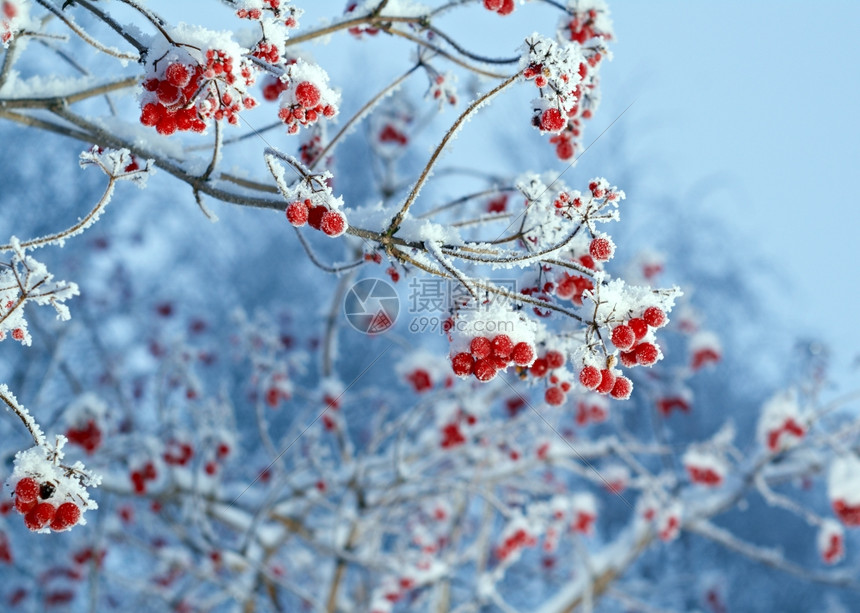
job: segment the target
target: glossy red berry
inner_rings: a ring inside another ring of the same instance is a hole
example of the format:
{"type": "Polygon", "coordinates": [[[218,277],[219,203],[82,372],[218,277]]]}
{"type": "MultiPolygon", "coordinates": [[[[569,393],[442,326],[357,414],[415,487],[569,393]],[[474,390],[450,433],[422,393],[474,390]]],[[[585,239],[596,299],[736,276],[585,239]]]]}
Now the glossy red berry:
{"type": "Polygon", "coordinates": [[[309,210],[307,206],[301,201],[294,201],[287,206],[286,211],[286,217],[290,224],[296,227],[300,227],[304,225],[308,222],[309,210]]]}
{"type": "Polygon", "coordinates": [[[546,390],[545,395],[545,401],[550,405],[555,406],[559,406],[564,403],[565,399],[565,395],[563,391],[558,387],[551,387],[546,390]]]}
{"type": "Polygon", "coordinates": [[[14,505],[16,510],[21,514],[25,514],[38,504],[36,499],[25,501],[16,497],[14,505]]]}
{"type": "Polygon", "coordinates": [[[482,337],[475,337],[470,344],[470,349],[473,356],[479,360],[486,358],[492,354],[492,343],[488,338],[482,337]]]}
{"type": "Polygon", "coordinates": [[[324,216],[328,210],[324,205],[318,205],[310,208],[308,216],[308,224],[315,229],[320,230],[322,226],[322,221],[324,216]]]}
{"type": "Polygon", "coordinates": [[[474,359],[471,354],[464,352],[456,354],[452,359],[452,368],[454,373],[459,376],[466,376],[472,374],[474,365],[474,359]]]}
{"type": "Polygon", "coordinates": [[[647,308],[644,312],[642,318],[648,326],[655,328],[659,328],[663,326],[667,323],[667,319],[663,310],[657,307],[652,307],[647,308]]]}
{"type": "Polygon", "coordinates": [[[596,261],[608,261],[612,256],[614,252],[614,245],[610,240],[604,237],[599,237],[592,240],[589,246],[589,253],[596,261]]]}
{"type": "Polygon", "coordinates": [[[57,531],[63,531],[77,524],[81,516],[81,512],[78,506],[71,502],[64,502],[57,508],[53,518],[50,523],[51,529],[57,531]]]}
{"type": "Polygon", "coordinates": [[[535,353],[531,345],[525,342],[521,342],[516,344],[513,348],[511,356],[515,364],[519,366],[527,366],[534,361],[535,353]]]}
{"type": "Polygon", "coordinates": [[[497,14],[505,16],[513,12],[515,8],[514,0],[502,0],[502,6],[497,10],[497,14]]]}
{"type": "Polygon", "coordinates": [[[611,336],[612,343],[619,349],[623,351],[628,351],[633,346],[636,341],[636,337],[634,331],[629,325],[621,324],[612,329],[611,336]]]}
{"type": "Polygon", "coordinates": [[[312,83],[306,81],[299,83],[296,87],[296,99],[299,104],[306,109],[312,109],[319,104],[321,96],[319,89],[312,83]]]}
{"type": "Polygon", "coordinates": [[[494,12],[498,11],[502,6],[502,0],[482,0],[485,8],[494,12]]]}
{"type": "Polygon", "coordinates": [[[627,324],[634,332],[636,341],[642,340],[647,333],[648,329],[648,325],[643,319],[639,318],[633,318],[627,324]]]}
{"type": "Polygon", "coordinates": [[[329,210],[323,214],[321,221],[321,230],[327,235],[331,237],[341,236],[346,231],[347,225],[345,216],[340,211],[329,210]]]}
{"type": "Polygon", "coordinates": [[[630,398],[633,387],[632,381],[628,378],[624,376],[618,376],[610,392],[610,394],[613,398],[625,400],[630,398]]]}
{"type": "Polygon", "coordinates": [[[653,343],[644,342],[636,346],[635,350],[637,361],[640,365],[646,366],[650,366],[657,362],[659,354],[657,347],[653,343]]]}
{"type": "Polygon", "coordinates": [[[595,390],[600,384],[602,380],[602,375],[599,369],[592,365],[587,365],[580,371],[579,378],[581,384],[588,390],[595,390]]]}
{"type": "Polygon", "coordinates": [[[629,368],[638,365],[638,361],[635,352],[636,351],[630,351],[620,352],[620,361],[622,365],[629,368]]]}
{"type": "Polygon", "coordinates": [[[495,337],[492,342],[492,346],[493,354],[497,357],[506,360],[510,359],[514,348],[514,345],[509,335],[502,334],[495,337]]]}
{"type": "Polygon", "coordinates": [[[546,361],[548,369],[555,369],[559,368],[564,365],[565,360],[564,356],[561,352],[553,350],[548,350],[545,356],[546,361]]]}
{"type": "Polygon", "coordinates": [[[600,371],[601,377],[601,381],[595,391],[601,394],[607,394],[611,392],[615,384],[616,376],[608,369],[604,369],[600,371]]]}
{"type": "Polygon", "coordinates": [[[18,482],[15,489],[15,494],[19,500],[25,503],[34,501],[39,497],[40,491],[40,486],[33,478],[25,477],[18,482]]]}
{"type": "Polygon", "coordinates": [[[32,531],[39,530],[53,520],[56,509],[51,503],[44,502],[38,504],[25,515],[25,525],[32,531]]]}

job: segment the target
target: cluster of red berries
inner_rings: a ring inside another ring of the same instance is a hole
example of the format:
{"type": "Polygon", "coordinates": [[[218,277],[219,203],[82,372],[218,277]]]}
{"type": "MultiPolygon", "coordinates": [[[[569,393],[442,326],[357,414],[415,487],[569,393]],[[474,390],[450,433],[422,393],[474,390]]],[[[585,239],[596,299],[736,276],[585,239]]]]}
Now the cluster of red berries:
{"type": "Polygon", "coordinates": [[[218,121],[225,119],[232,124],[238,124],[238,112],[243,108],[250,109],[257,105],[251,96],[243,96],[237,86],[253,84],[254,77],[249,66],[242,63],[237,77],[232,57],[222,51],[210,49],[206,51],[206,66],[197,63],[190,65],[180,62],[174,62],[168,65],[162,78],[151,78],[142,83],[145,90],[154,94],[155,101],[143,104],[140,120],[143,125],[152,126],[162,135],[170,135],[177,131],[203,132],[206,128],[206,120],[212,118],[218,121]]]}
{"type": "Polygon", "coordinates": [[[399,130],[389,123],[384,125],[379,134],[378,137],[379,142],[384,143],[391,143],[403,146],[407,145],[409,140],[406,134],[399,130]]]}
{"type": "Polygon", "coordinates": [[[60,503],[56,506],[49,501],[55,493],[55,486],[49,482],[41,483],[30,477],[24,477],[15,486],[15,509],[24,516],[25,524],[29,530],[36,531],[48,527],[54,531],[63,531],[69,529],[78,523],[81,517],[81,509],[74,503],[69,501],[60,503]]]}
{"type": "Polygon", "coordinates": [[[611,40],[612,36],[611,32],[600,30],[597,25],[596,20],[599,12],[595,9],[591,9],[585,12],[576,12],[571,20],[567,25],[568,34],[570,40],[583,44],[595,37],[611,40]]]}
{"type": "Polygon", "coordinates": [[[715,487],[720,485],[723,480],[723,476],[717,471],[709,467],[700,467],[689,465],[686,468],[691,481],[695,483],[710,487],[715,487]]]}
{"type": "Polygon", "coordinates": [[[633,384],[631,380],[612,369],[608,368],[599,369],[593,365],[586,365],[581,370],[579,376],[580,383],[587,389],[603,395],[608,395],[616,399],[624,400],[629,399],[633,388],[633,384]]]}
{"type": "Polygon", "coordinates": [[[505,560],[513,553],[520,549],[527,547],[534,547],[537,543],[537,539],[521,527],[515,531],[503,541],[501,545],[497,547],[495,553],[497,558],[501,560],[505,560]]]}
{"type": "MultiPolygon", "coordinates": [[[[11,337],[15,340],[19,341],[23,341],[25,337],[24,330],[21,328],[16,328],[12,330],[11,337]]],[[[6,331],[4,330],[0,330],[0,341],[5,340],[6,331]]]]}
{"type": "Polygon", "coordinates": [[[276,45],[264,39],[259,41],[252,51],[251,55],[270,64],[277,64],[280,59],[280,51],[276,45]]]}
{"type": "MultiPolygon", "coordinates": [[[[538,378],[546,376],[551,371],[559,369],[564,365],[565,361],[564,355],[560,352],[555,350],[548,350],[544,355],[535,359],[529,370],[530,374],[538,378]]],[[[547,403],[552,406],[560,406],[566,401],[566,395],[572,387],[569,381],[561,381],[557,375],[551,374],[549,378],[550,387],[545,391],[544,398],[547,403]]]]}
{"type": "Polygon", "coordinates": [[[147,462],[141,469],[132,471],[130,475],[134,492],[141,495],[146,492],[147,482],[155,480],[157,477],[157,472],[155,466],[152,462],[147,462]]]}
{"type": "Polygon", "coordinates": [[[611,332],[612,343],[621,351],[620,360],[624,366],[631,367],[636,365],[649,366],[653,365],[659,359],[659,350],[655,344],[642,340],[647,334],[650,328],[657,329],[663,327],[668,321],[662,309],[653,306],[645,309],[641,317],[632,318],[625,323],[620,324],[614,327],[611,332]]]}
{"type": "Polygon", "coordinates": [[[102,432],[98,425],[94,419],[88,419],[85,424],[70,427],[65,434],[71,444],[75,444],[83,448],[88,454],[92,454],[101,445],[102,439],[102,432]]]}
{"type": "Polygon", "coordinates": [[[769,450],[774,452],[785,446],[783,440],[785,437],[799,439],[805,435],[805,429],[793,417],[788,417],[780,427],[770,430],[767,434],[767,445],[769,450]]]}
{"type": "Polygon", "coordinates": [[[822,560],[827,564],[834,564],[840,561],[845,556],[844,538],[841,532],[834,531],[829,534],[829,536],[824,543],[825,547],[821,551],[822,560]]]}
{"type": "Polygon", "coordinates": [[[184,466],[188,464],[193,457],[194,453],[193,447],[190,443],[182,442],[173,439],[167,442],[166,448],[162,456],[165,463],[172,466],[184,466]]]}
{"type": "Polygon", "coordinates": [[[4,1],[0,7],[0,43],[5,45],[11,40],[13,33],[13,27],[11,22],[18,14],[18,8],[12,2],[4,1]]]}
{"type": "Polygon", "coordinates": [[[514,0],[483,0],[483,4],[486,9],[497,13],[500,15],[505,16],[512,13],[515,8],[515,4],[514,0]]]}
{"type": "Polygon", "coordinates": [[[288,83],[274,76],[268,76],[262,87],[262,95],[265,100],[271,102],[277,100],[281,93],[287,89],[288,83]]]}
{"type": "MultiPolygon", "coordinates": [[[[586,426],[589,422],[596,423],[601,423],[607,420],[608,414],[606,407],[598,402],[587,402],[582,400],[577,403],[577,413],[575,419],[578,426],[586,426]]],[[[602,403],[604,401],[600,399],[602,403]]]]}
{"type": "MultiPolygon", "coordinates": [[[[358,38],[365,33],[374,37],[379,32],[379,28],[368,26],[353,26],[348,29],[349,33],[358,38]]],[[[357,2],[352,2],[345,8],[345,14],[353,12],[357,6],[357,2]]]]}
{"type": "MultiPolygon", "coordinates": [[[[575,306],[582,306],[584,292],[594,290],[594,285],[592,280],[584,276],[578,275],[572,275],[564,272],[562,278],[555,287],[555,293],[559,298],[571,300],[575,306]]],[[[591,260],[592,266],[586,266],[594,269],[593,260],[591,260]]]]}
{"type": "Polygon", "coordinates": [[[440,101],[440,103],[446,101],[452,106],[456,105],[458,100],[453,87],[453,84],[448,82],[444,74],[436,74],[436,76],[432,79],[430,87],[429,94],[434,100],[440,101]]]}
{"type": "Polygon", "coordinates": [[[310,199],[293,201],[286,207],[286,216],[289,223],[295,227],[301,227],[307,224],[313,228],[321,231],[331,237],[338,237],[345,233],[347,228],[347,221],[345,216],[339,211],[329,208],[324,205],[314,205],[310,199]]]}
{"type": "Polygon", "coordinates": [[[451,359],[453,371],[458,376],[465,377],[473,374],[479,381],[486,382],[494,378],[499,371],[504,369],[511,364],[524,367],[530,365],[535,357],[535,351],[533,346],[526,342],[513,343],[512,339],[506,334],[500,334],[491,339],[483,336],[476,337],[471,340],[469,351],[456,354],[451,359]]]}
{"type": "Polygon", "coordinates": [[[843,499],[838,499],[832,503],[833,511],[846,526],[860,526],[860,504],[854,505],[849,505],[843,499]]]}
{"type": "Polygon", "coordinates": [[[694,351],[691,357],[691,368],[694,372],[710,364],[713,364],[719,362],[721,355],[719,351],[711,347],[703,347],[694,351]]]}
{"type": "Polygon", "coordinates": [[[321,93],[319,87],[308,81],[302,81],[295,86],[295,92],[296,104],[285,106],[279,110],[278,117],[287,125],[289,134],[296,134],[302,126],[306,127],[316,123],[321,117],[332,118],[336,113],[336,109],[330,105],[321,103],[321,93]]]}

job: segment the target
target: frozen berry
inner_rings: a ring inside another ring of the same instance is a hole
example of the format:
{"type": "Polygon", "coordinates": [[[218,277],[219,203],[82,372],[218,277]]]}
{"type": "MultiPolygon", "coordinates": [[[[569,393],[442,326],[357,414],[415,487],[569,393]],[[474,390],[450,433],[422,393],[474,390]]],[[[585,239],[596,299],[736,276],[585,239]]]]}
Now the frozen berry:
{"type": "Polygon", "coordinates": [[[189,82],[191,78],[191,74],[187,67],[180,63],[174,63],[169,65],[165,71],[165,77],[168,82],[179,88],[184,88],[189,82]]]}
{"type": "Polygon", "coordinates": [[[653,343],[644,342],[636,346],[635,351],[638,364],[645,366],[650,366],[657,362],[659,354],[657,347],[653,343]]]}
{"type": "Polygon", "coordinates": [[[26,502],[20,498],[16,498],[14,505],[16,510],[21,514],[25,514],[38,504],[36,499],[34,499],[26,502]]]}
{"type": "Polygon", "coordinates": [[[547,363],[546,359],[542,358],[537,358],[533,363],[531,367],[531,372],[534,376],[538,377],[542,377],[547,373],[548,369],[547,363]]]}
{"type": "Polygon", "coordinates": [[[474,365],[474,360],[471,354],[463,352],[464,353],[459,353],[452,358],[452,368],[454,373],[459,376],[464,376],[472,374],[474,365]]]}
{"type": "Polygon", "coordinates": [[[475,362],[473,370],[476,378],[480,381],[485,382],[491,380],[496,376],[497,370],[495,363],[492,359],[480,359],[475,362]]]}
{"type": "Polygon", "coordinates": [[[557,132],[562,130],[566,124],[566,121],[559,110],[556,108],[549,108],[542,113],[540,121],[540,130],[547,132],[557,132]]]}
{"type": "Polygon", "coordinates": [[[38,498],[40,491],[39,485],[33,478],[25,477],[18,482],[15,489],[15,494],[20,501],[25,502],[30,502],[34,501],[38,498]]]}
{"type": "Polygon", "coordinates": [[[634,345],[636,338],[634,331],[630,326],[623,324],[617,326],[612,330],[611,337],[612,343],[619,349],[623,351],[627,351],[634,345]]]}
{"type": "Polygon", "coordinates": [[[25,524],[32,532],[40,529],[53,520],[56,509],[51,503],[44,502],[38,504],[25,515],[25,524]]]}
{"type": "Polygon", "coordinates": [[[581,384],[588,390],[594,390],[600,385],[602,378],[601,371],[592,365],[587,365],[580,371],[579,378],[581,384]]]}
{"type": "Polygon", "coordinates": [[[553,350],[551,350],[546,353],[545,358],[547,365],[548,369],[555,369],[559,368],[563,365],[565,360],[564,355],[560,352],[553,350]]]}
{"type": "Polygon", "coordinates": [[[312,109],[319,104],[321,95],[319,89],[312,83],[306,81],[298,84],[295,91],[297,102],[306,109],[312,109]]]}
{"type": "Polygon", "coordinates": [[[535,354],[534,350],[531,345],[525,342],[520,342],[513,347],[512,358],[515,364],[519,366],[527,366],[534,360],[535,354]]]}
{"type": "Polygon", "coordinates": [[[550,405],[554,406],[558,406],[564,403],[565,399],[565,395],[563,391],[558,387],[551,387],[546,390],[545,395],[545,401],[550,405]]]}
{"type": "Polygon", "coordinates": [[[633,387],[631,380],[624,376],[618,376],[610,392],[610,394],[613,398],[625,400],[630,398],[633,387]]]}
{"type": "Polygon", "coordinates": [[[492,344],[488,338],[482,337],[475,337],[470,344],[470,349],[473,356],[479,360],[486,358],[492,354],[492,344]]]}
{"type": "Polygon", "coordinates": [[[514,346],[513,342],[508,335],[502,334],[495,337],[492,342],[492,346],[493,354],[497,357],[506,360],[510,359],[514,346]]]}
{"type": "Polygon", "coordinates": [[[50,524],[51,529],[57,531],[63,531],[77,524],[80,518],[81,514],[79,507],[71,502],[65,502],[58,507],[50,524]]]}
{"type": "Polygon", "coordinates": [[[589,246],[589,253],[596,261],[608,261],[612,256],[614,252],[614,244],[607,238],[603,237],[599,237],[592,240],[589,246]]]}
{"type": "Polygon", "coordinates": [[[339,211],[330,210],[323,214],[321,221],[321,230],[327,235],[331,237],[341,236],[346,230],[347,225],[345,216],[339,211]]]}
{"type": "Polygon", "coordinates": [[[307,223],[309,214],[309,208],[301,201],[296,201],[289,204],[286,209],[286,216],[289,223],[296,227],[301,227],[307,223]]]}
{"type": "Polygon", "coordinates": [[[601,381],[596,390],[599,394],[608,394],[613,388],[615,383],[616,377],[609,369],[604,369],[600,371],[601,377],[601,381]]]}
{"type": "Polygon", "coordinates": [[[646,309],[643,314],[642,318],[648,326],[655,328],[659,328],[665,325],[667,321],[664,311],[657,307],[652,306],[646,309]]]}
{"type": "Polygon", "coordinates": [[[648,325],[643,319],[639,318],[634,318],[629,321],[628,325],[633,331],[635,335],[636,341],[642,340],[647,333],[648,329],[648,325]]]}

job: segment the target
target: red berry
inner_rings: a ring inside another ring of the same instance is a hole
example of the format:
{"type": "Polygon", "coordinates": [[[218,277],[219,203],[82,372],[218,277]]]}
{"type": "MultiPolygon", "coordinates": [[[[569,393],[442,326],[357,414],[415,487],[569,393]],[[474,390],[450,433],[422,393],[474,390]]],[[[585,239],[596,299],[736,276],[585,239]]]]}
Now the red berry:
{"type": "Polygon", "coordinates": [[[602,380],[601,371],[592,365],[587,365],[580,371],[579,378],[581,384],[588,390],[595,390],[600,384],[602,380]]]}
{"type": "Polygon", "coordinates": [[[192,75],[186,66],[180,63],[174,63],[169,65],[165,71],[165,77],[168,82],[177,87],[182,88],[188,85],[192,75]]]}
{"type": "Polygon", "coordinates": [[[492,346],[493,354],[497,357],[505,360],[509,360],[513,351],[514,346],[512,341],[509,336],[502,334],[495,337],[492,342],[492,346]]]}
{"type": "Polygon", "coordinates": [[[659,328],[665,325],[667,321],[664,311],[657,307],[652,306],[646,309],[643,314],[642,318],[648,326],[655,328],[659,328]]]}
{"type": "Polygon", "coordinates": [[[306,109],[311,109],[315,107],[319,104],[321,95],[319,89],[312,83],[306,81],[298,84],[295,92],[297,102],[306,109]]]}
{"type": "Polygon", "coordinates": [[[498,9],[497,13],[504,16],[509,14],[513,12],[515,7],[514,0],[503,0],[502,5],[500,9],[498,9]]]}
{"type": "Polygon", "coordinates": [[[531,367],[531,372],[534,376],[538,377],[542,377],[547,373],[548,369],[547,363],[546,359],[542,358],[537,358],[533,363],[531,367]]]}
{"type": "Polygon", "coordinates": [[[515,364],[519,366],[527,366],[534,360],[535,354],[534,350],[531,345],[525,342],[520,342],[513,347],[512,358],[515,364]]]}
{"type": "Polygon", "coordinates": [[[633,318],[627,324],[634,332],[636,341],[642,340],[647,333],[648,329],[648,325],[643,319],[639,318],[633,318]]]}
{"type": "Polygon", "coordinates": [[[54,516],[50,524],[51,529],[57,531],[63,531],[77,524],[81,516],[81,512],[78,506],[71,502],[65,502],[58,507],[54,516]]]}
{"type": "Polygon", "coordinates": [[[547,132],[558,132],[562,130],[566,124],[566,121],[559,110],[556,108],[549,108],[542,113],[540,121],[540,130],[547,132]]]}
{"type": "Polygon", "coordinates": [[[456,354],[452,359],[452,368],[454,373],[459,376],[466,376],[472,374],[474,365],[474,360],[471,354],[464,352],[456,354]]]}
{"type": "Polygon", "coordinates": [[[638,361],[636,356],[635,351],[620,352],[620,361],[622,365],[629,368],[638,365],[638,361]]]}
{"type": "Polygon", "coordinates": [[[470,344],[470,349],[473,356],[479,360],[486,358],[492,354],[492,344],[489,339],[482,337],[475,337],[470,344]]]}
{"type": "Polygon", "coordinates": [[[14,506],[17,511],[22,514],[25,514],[31,510],[37,504],[37,500],[26,501],[26,502],[19,498],[16,498],[14,506]]]}
{"type": "Polygon", "coordinates": [[[308,224],[315,229],[321,230],[323,217],[328,210],[324,205],[318,205],[310,208],[308,218],[308,224]]]}
{"type": "Polygon", "coordinates": [[[25,524],[32,532],[40,529],[50,522],[54,517],[56,509],[51,503],[44,502],[38,504],[25,515],[25,524]]]}
{"type": "Polygon", "coordinates": [[[491,380],[497,375],[497,369],[494,360],[490,359],[480,359],[475,362],[473,370],[476,378],[480,381],[485,382],[491,380]]]}
{"type": "Polygon", "coordinates": [[[143,106],[140,118],[141,124],[147,126],[156,126],[161,119],[164,111],[164,107],[158,104],[153,103],[149,103],[143,106]]]}
{"type": "Polygon", "coordinates": [[[613,398],[625,400],[630,398],[633,387],[631,380],[624,376],[618,376],[610,392],[610,394],[613,398]]]}
{"type": "Polygon", "coordinates": [[[556,387],[551,387],[546,390],[545,395],[545,401],[550,405],[554,406],[558,406],[564,403],[565,399],[565,394],[560,388],[556,387]]]}
{"type": "Polygon", "coordinates": [[[596,390],[599,394],[608,394],[614,388],[616,377],[609,369],[604,369],[600,371],[601,377],[601,381],[596,390]]]}
{"type": "Polygon", "coordinates": [[[166,106],[168,106],[176,103],[180,100],[181,92],[179,88],[167,81],[161,81],[155,92],[159,102],[166,106]]]}
{"type": "Polygon", "coordinates": [[[644,342],[636,346],[635,351],[637,361],[640,365],[647,366],[653,365],[657,360],[659,356],[659,352],[656,346],[652,343],[644,342]]]}
{"type": "Polygon", "coordinates": [[[630,326],[623,324],[617,326],[612,330],[611,339],[614,345],[619,349],[623,351],[627,351],[634,345],[636,338],[634,331],[630,326]]]}
{"type": "Polygon", "coordinates": [[[341,236],[346,230],[347,224],[345,216],[339,211],[330,210],[323,214],[321,221],[321,230],[327,235],[331,237],[341,236]]]}
{"type": "Polygon", "coordinates": [[[564,355],[558,351],[552,350],[548,350],[545,356],[546,361],[548,369],[555,369],[559,368],[564,365],[565,360],[564,355]]]}
{"type": "Polygon", "coordinates": [[[594,259],[598,261],[606,261],[610,259],[614,252],[614,244],[607,238],[603,237],[599,237],[592,240],[589,246],[589,252],[594,259]]]}
{"type": "Polygon", "coordinates": [[[14,340],[21,341],[24,339],[24,330],[21,328],[15,328],[12,332],[12,337],[14,340]]]}
{"type": "Polygon", "coordinates": [[[483,4],[485,8],[494,12],[498,11],[502,6],[502,0],[484,0],[483,4]]]}
{"type": "Polygon", "coordinates": [[[40,493],[40,488],[38,483],[33,478],[25,477],[18,482],[15,489],[15,493],[18,499],[25,503],[35,501],[38,497],[40,493]]]}
{"type": "Polygon", "coordinates": [[[309,212],[308,207],[301,201],[294,201],[287,206],[286,211],[286,216],[289,223],[296,227],[300,227],[306,224],[308,220],[309,212]]]}

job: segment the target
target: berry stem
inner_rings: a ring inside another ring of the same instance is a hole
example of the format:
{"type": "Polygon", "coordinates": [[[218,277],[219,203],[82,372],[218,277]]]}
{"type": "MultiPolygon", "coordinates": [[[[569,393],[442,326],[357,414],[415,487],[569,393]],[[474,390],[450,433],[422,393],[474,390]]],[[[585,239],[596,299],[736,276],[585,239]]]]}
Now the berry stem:
{"type": "Polygon", "coordinates": [[[394,217],[385,233],[389,236],[393,235],[405,217],[431,172],[433,167],[444,149],[466,120],[479,108],[486,102],[512,84],[519,78],[520,74],[518,73],[511,76],[487,93],[472,102],[469,106],[458,118],[451,127],[435,150],[404,203],[401,209],[394,217]]]}
{"type": "Polygon", "coordinates": [[[0,384],[0,399],[7,405],[8,409],[20,419],[30,434],[36,446],[44,446],[46,442],[44,433],[41,428],[27,409],[20,405],[15,397],[5,384],[0,384]]]}

